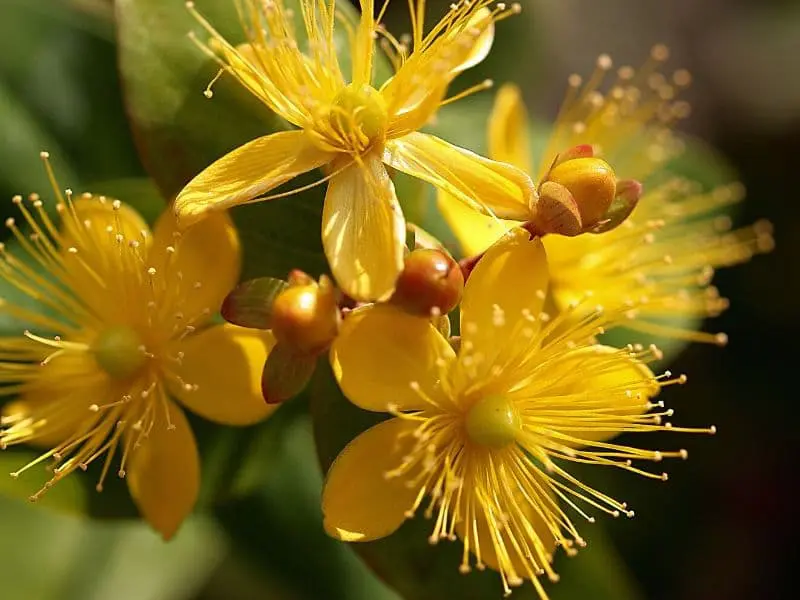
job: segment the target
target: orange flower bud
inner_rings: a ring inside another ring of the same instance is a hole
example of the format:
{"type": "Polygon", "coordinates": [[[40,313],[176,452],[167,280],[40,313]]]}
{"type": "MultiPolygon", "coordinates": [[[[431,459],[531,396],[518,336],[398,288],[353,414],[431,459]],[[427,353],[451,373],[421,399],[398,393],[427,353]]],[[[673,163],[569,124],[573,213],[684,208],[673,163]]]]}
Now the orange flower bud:
{"type": "Polygon", "coordinates": [[[429,249],[418,249],[411,252],[406,256],[404,269],[396,282],[396,289],[391,301],[410,313],[422,316],[428,316],[437,314],[447,314],[459,303],[464,287],[464,278],[460,267],[450,256],[441,250],[429,249]]]}
{"type": "Polygon", "coordinates": [[[280,293],[272,304],[271,327],[277,341],[281,344],[305,354],[316,354],[325,350],[337,335],[340,321],[340,315],[336,300],[336,292],[332,282],[323,275],[319,284],[313,283],[306,285],[291,286],[280,293]]]}
{"type": "Polygon", "coordinates": [[[591,157],[577,157],[560,163],[553,167],[547,177],[545,183],[550,182],[563,186],[572,196],[580,214],[582,228],[586,229],[601,220],[610,206],[616,195],[616,176],[611,166],[602,159],[591,157]]]}

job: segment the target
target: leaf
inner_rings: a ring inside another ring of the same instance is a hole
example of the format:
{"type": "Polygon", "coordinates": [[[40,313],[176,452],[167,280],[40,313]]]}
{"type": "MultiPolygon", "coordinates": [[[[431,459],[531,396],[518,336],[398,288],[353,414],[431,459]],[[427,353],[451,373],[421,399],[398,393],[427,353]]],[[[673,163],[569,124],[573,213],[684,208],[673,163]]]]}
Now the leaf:
{"type": "Polygon", "coordinates": [[[14,499],[0,498],[0,529],[4,532],[0,542],[0,563],[3,567],[3,597],[45,600],[113,598],[117,600],[159,600],[194,596],[219,563],[226,549],[226,543],[218,528],[206,520],[195,518],[189,520],[171,543],[166,544],[144,524],[129,524],[110,526],[41,510],[38,506],[27,505],[14,499]]]}
{"type": "MultiPolygon", "coordinates": [[[[245,563],[264,576],[281,581],[296,594],[297,600],[400,600],[398,596],[377,579],[351,551],[349,547],[328,537],[323,530],[319,500],[321,491],[322,479],[316,460],[308,417],[304,415],[287,423],[279,430],[263,436],[250,449],[249,456],[254,467],[251,475],[257,479],[258,486],[255,492],[217,509],[216,514],[230,537],[243,554],[245,563]]],[[[284,404],[276,414],[289,410],[299,413],[306,409],[298,399],[284,404]]],[[[264,594],[253,597],[269,597],[264,594]]]]}
{"type": "Polygon", "coordinates": [[[313,356],[293,353],[288,346],[278,343],[269,354],[262,375],[262,393],[266,402],[273,404],[281,403],[294,397],[303,391],[311,378],[317,363],[317,357],[313,356]]]}
{"type": "Polygon", "coordinates": [[[270,277],[262,277],[243,282],[227,295],[221,307],[221,313],[224,319],[231,323],[244,327],[267,330],[271,328],[272,304],[279,294],[289,286],[285,281],[270,277]]]}

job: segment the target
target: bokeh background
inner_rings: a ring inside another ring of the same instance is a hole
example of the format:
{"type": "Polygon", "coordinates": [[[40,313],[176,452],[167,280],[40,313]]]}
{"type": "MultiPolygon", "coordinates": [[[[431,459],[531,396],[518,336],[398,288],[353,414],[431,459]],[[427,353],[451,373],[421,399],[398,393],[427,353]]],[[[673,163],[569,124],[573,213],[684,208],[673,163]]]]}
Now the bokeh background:
{"type": "MultiPolygon", "coordinates": [[[[474,77],[520,82],[534,114],[544,121],[554,116],[569,73],[590,71],[597,55],[606,51],[621,63],[639,64],[655,41],[670,45],[673,65],[691,69],[695,80],[686,95],[694,111],[681,128],[708,141],[748,187],[748,198],[734,217],[742,225],[766,216],[776,225],[777,250],[746,265],[720,272],[715,281],[733,307],[707,327],[730,335],[727,349],[691,345],[671,361],[670,369],[688,374],[690,384],[666,397],[685,424],[717,424],[717,438],[685,439],[691,460],[671,466],[669,484],[654,483],[622,475],[608,483],[638,511],[635,519],[608,522],[603,561],[585,564],[619,580],[602,593],[590,587],[571,598],[682,600],[782,599],[792,597],[798,528],[792,486],[797,423],[793,413],[797,397],[793,357],[797,354],[800,241],[797,178],[800,143],[800,3],[795,0],[523,0],[523,15],[501,24],[494,54],[474,77]]],[[[321,478],[315,460],[309,423],[301,405],[283,408],[286,427],[269,441],[248,438],[247,448],[257,454],[258,491],[192,519],[169,545],[136,522],[96,521],[28,505],[0,473],[0,582],[0,598],[11,600],[104,600],[397,599],[347,548],[324,537],[319,522],[318,495],[321,478]]],[[[104,0],[0,0],[0,194],[3,218],[12,212],[11,195],[49,189],[37,155],[44,148],[52,154],[62,185],[80,189],[143,190],[141,166],[126,119],[117,64],[113,4],[104,0]]],[[[405,2],[394,0],[388,19],[392,30],[405,31],[405,2]]],[[[432,13],[443,10],[447,2],[429,0],[432,13]]],[[[485,127],[477,111],[474,128],[485,127]]],[[[579,570],[584,552],[572,561],[579,570]]]]}

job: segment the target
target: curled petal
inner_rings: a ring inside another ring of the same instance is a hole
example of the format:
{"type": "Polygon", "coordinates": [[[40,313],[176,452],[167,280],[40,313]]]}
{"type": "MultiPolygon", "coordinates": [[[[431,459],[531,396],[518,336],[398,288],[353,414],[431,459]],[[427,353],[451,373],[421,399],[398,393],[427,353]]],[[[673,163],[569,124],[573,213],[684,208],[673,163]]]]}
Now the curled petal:
{"type": "Polygon", "coordinates": [[[196,221],[204,214],[213,210],[223,210],[252,200],[303,173],[320,167],[331,161],[333,155],[314,146],[304,132],[299,130],[275,133],[249,142],[229,153],[208,167],[188,183],[176,198],[174,207],[182,228],[196,221]]]}
{"type": "Polygon", "coordinates": [[[392,167],[428,182],[458,199],[477,211],[499,217],[524,221],[529,217],[532,203],[536,193],[531,179],[522,171],[513,166],[484,158],[467,150],[450,144],[436,137],[420,133],[411,133],[403,137],[387,142],[383,160],[392,167]]]}

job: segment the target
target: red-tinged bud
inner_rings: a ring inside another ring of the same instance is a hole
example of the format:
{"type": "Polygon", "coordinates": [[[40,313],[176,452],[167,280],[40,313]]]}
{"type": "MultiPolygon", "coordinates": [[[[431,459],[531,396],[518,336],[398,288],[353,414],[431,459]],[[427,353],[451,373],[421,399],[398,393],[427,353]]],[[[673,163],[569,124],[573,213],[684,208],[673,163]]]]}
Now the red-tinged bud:
{"type": "Polygon", "coordinates": [[[299,353],[313,355],[324,351],[336,337],[340,322],[340,314],[337,302],[335,287],[327,277],[323,276],[318,285],[313,280],[311,284],[290,286],[279,294],[272,306],[271,328],[277,342],[299,353]]]}
{"type": "Polygon", "coordinates": [[[448,313],[459,303],[464,287],[464,279],[461,268],[448,254],[440,250],[430,249],[418,249],[409,253],[405,258],[404,269],[397,280],[395,292],[390,301],[410,313],[421,316],[428,316],[448,313]]]}
{"type": "Polygon", "coordinates": [[[582,144],[573,147],[565,151],[558,154],[551,168],[551,169],[567,161],[579,158],[594,158],[594,150],[592,145],[588,144],[582,144]]]}
{"type": "Polygon", "coordinates": [[[579,211],[582,229],[587,230],[600,221],[608,210],[617,193],[616,186],[616,176],[611,166],[602,159],[591,157],[579,157],[562,162],[551,169],[540,189],[540,196],[545,185],[549,182],[561,185],[569,191],[579,211]]]}
{"type": "Polygon", "coordinates": [[[603,233],[611,230],[622,224],[631,214],[636,207],[643,193],[643,187],[641,183],[635,180],[621,180],[617,182],[617,195],[601,221],[594,225],[589,231],[592,233],[603,233]]]}

